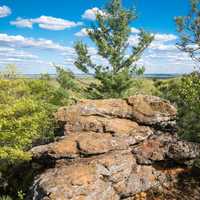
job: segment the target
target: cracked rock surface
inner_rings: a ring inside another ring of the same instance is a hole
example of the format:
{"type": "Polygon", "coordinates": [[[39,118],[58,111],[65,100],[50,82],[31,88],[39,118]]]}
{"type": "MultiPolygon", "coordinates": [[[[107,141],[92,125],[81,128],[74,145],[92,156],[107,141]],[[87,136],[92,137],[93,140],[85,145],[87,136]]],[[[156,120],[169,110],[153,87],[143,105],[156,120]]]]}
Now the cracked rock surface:
{"type": "Polygon", "coordinates": [[[176,109],[169,102],[153,96],[137,95],[124,100],[120,99],[96,100],[84,100],[72,106],[60,108],[56,114],[56,118],[60,125],[64,135],[56,141],[50,144],[34,147],[31,151],[33,155],[32,162],[40,165],[43,170],[35,178],[29,193],[27,199],[40,200],[117,200],[125,199],[130,200],[135,199],[135,195],[141,193],[168,183],[170,179],[175,180],[182,173],[188,170],[187,162],[191,162],[199,156],[200,146],[197,144],[181,141],[177,137],[175,131],[175,125],[176,109]]]}

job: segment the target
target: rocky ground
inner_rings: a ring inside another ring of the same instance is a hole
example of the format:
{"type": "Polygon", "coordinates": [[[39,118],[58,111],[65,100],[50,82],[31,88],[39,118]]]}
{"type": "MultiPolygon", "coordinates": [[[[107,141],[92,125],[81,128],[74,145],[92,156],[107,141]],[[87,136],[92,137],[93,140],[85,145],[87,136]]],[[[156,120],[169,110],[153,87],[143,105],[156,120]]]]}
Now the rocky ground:
{"type": "Polygon", "coordinates": [[[191,165],[195,159],[199,156],[200,148],[199,144],[192,143],[179,140],[176,134],[175,120],[176,116],[176,109],[168,102],[156,97],[139,95],[123,100],[119,99],[97,100],[84,100],[70,107],[63,107],[58,110],[56,116],[61,128],[60,137],[53,143],[36,147],[31,150],[33,155],[32,164],[43,170],[35,177],[27,199],[40,200],[117,200],[125,199],[130,200],[139,199],[144,200],[157,199],[167,199],[171,200],[176,199],[200,199],[200,193],[199,186],[195,180],[190,176],[191,172],[191,165]]]}

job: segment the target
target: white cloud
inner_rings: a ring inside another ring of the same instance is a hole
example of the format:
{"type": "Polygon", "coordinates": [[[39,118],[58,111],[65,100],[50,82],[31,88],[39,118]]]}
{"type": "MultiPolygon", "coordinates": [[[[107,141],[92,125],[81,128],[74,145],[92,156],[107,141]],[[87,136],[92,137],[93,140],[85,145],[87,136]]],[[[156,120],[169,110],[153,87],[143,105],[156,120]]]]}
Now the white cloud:
{"type": "Polygon", "coordinates": [[[7,64],[13,63],[15,64],[19,64],[19,65],[23,63],[36,63],[40,60],[38,56],[33,54],[30,52],[24,50],[20,50],[12,48],[1,47],[0,50],[0,64],[6,65],[7,64]]]}
{"type": "Polygon", "coordinates": [[[164,42],[173,41],[177,39],[177,36],[173,34],[155,34],[155,40],[158,41],[164,42]]]}
{"type": "Polygon", "coordinates": [[[51,40],[41,39],[27,38],[20,35],[10,35],[0,33],[0,69],[6,65],[7,64],[16,64],[19,68],[21,73],[44,73],[48,72],[51,73],[55,73],[49,63],[52,62],[56,62],[57,64],[57,60],[63,59],[63,55],[61,58],[61,53],[62,53],[68,50],[68,48],[52,41],[51,40]]]}
{"type": "Polygon", "coordinates": [[[134,34],[135,35],[130,35],[128,39],[128,44],[131,46],[136,46],[138,44],[139,40],[139,36],[134,34]]]}
{"type": "Polygon", "coordinates": [[[53,40],[41,39],[43,38],[39,39],[27,38],[20,35],[11,35],[0,33],[0,46],[4,45],[5,46],[16,48],[17,47],[36,47],[42,49],[54,50],[63,51],[67,48],[59,44],[52,41],[53,40]]]}
{"type": "Polygon", "coordinates": [[[13,25],[18,26],[16,27],[21,27],[32,28],[33,24],[33,22],[32,21],[28,19],[24,19],[19,17],[19,18],[16,19],[16,21],[11,21],[10,24],[13,25]]]}
{"type": "Polygon", "coordinates": [[[93,20],[92,21],[96,20],[96,16],[99,12],[100,15],[106,15],[105,12],[104,12],[98,8],[96,7],[86,10],[82,16],[83,19],[93,20]]]}
{"type": "Polygon", "coordinates": [[[140,30],[136,28],[132,27],[131,29],[131,33],[137,34],[140,33],[140,30]]]}
{"type": "MultiPolygon", "coordinates": [[[[177,41],[177,36],[173,34],[164,34],[156,33],[158,34],[154,34],[155,38],[153,42],[150,45],[145,51],[141,58],[137,63],[140,65],[144,65],[146,69],[146,73],[181,73],[190,72],[192,71],[194,66],[194,62],[192,60],[188,55],[189,54],[184,53],[177,49],[175,45],[176,39],[177,41]]],[[[132,31],[133,34],[130,36],[128,41],[130,46],[137,46],[138,42],[139,42],[138,29],[133,28],[132,31]]]]}
{"type": "Polygon", "coordinates": [[[59,18],[52,17],[46,16],[42,16],[38,18],[32,20],[33,23],[38,23],[39,27],[44,29],[53,30],[63,30],[67,28],[70,28],[82,25],[82,23],[80,22],[76,23],[76,22],[66,20],[59,18]]]}
{"type": "MultiPolygon", "coordinates": [[[[174,42],[177,38],[177,36],[172,34],[154,34],[155,38],[153,42],[152,42],[148,48],[150,49],[164,51],[172,51],[177,50],[176,46],[175,46],[174,42]]],[[[129,36],[128,42],[130,46],[137,46],[139,41],[139,37],[138,34],[133,34],[129,36]]],[[[135,33],[136,33],[136,30],[132,31],[135,33]]]]}
{"type": "Polygon", "coordinates": [[[162,42],[158,42],[154,41],[154,43],[153,41],[149,47],[151,49],[163,51],[172,51],[177,49],[175,45],[173,44],[166,44],[162,42]]]}
{"type": "Polygon", "coordinates": [[[0,18],[2,18],[10,15],[11,13],[11,9],[9,7],[5,6],[0,6],[0,18]]]}
{"type": "Polygon", "coordinates": [[[188,55],[189,54],[184,53],[179,50],[173,45],[171,43],[171,47],[170,45],[166,45],[165,48],[158,48],[160,47],[153,48],[149,48],[145,51],[143,56],[139,63],[141,65],[145,65],[146,69],[146,73],[183,73],[190,72],[192,71],[195,64],[192,60],[188,55]]]}
{"type": "Polygon", "coordinates": [[[87,30],[92,31],[92,29],[90,29],[82,28],[79,32],[75,33],[75,36],[80,37],[87,37],[88,35],[88,34],[87,30]]]}
{"type": "Polygon", "coordinates": [[[31,27],[35,24],[38,24],[39,27],[43,29],[59,31],[57,30],[65,30],[65,29],[74,27],[82,25],[82,23],[80,22],[76,22],[78,23],[71,21],[60,18],[57,18],[49,16],[40,16],[39,18],[29,19],[18,18],[14,21],[11,21],[10,24],[18,27],[22,27],[33,28],[31,27]]]}
{"type": "Polygon", "coordinates": [[[80,32],[75,33],[75,36],[80,37],[84,37],[88,36],[87,30],[88,29],[84,28],[79,31],[80,32]]]}

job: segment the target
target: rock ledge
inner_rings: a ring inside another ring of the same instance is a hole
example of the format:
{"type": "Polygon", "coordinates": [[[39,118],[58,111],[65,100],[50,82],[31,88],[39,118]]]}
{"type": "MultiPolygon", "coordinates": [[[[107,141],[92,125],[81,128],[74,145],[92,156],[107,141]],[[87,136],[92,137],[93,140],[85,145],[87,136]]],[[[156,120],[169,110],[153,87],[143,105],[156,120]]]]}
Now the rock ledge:
{"type": "Polygon", "coordinates": [[[169,179],[174,180],[182,173],[188,170],[188,163],[190,163],[199,155],[200,145],[178,140],[176,135],[175,126],[176,109],[168,102],[157,97],[140,95],[137,95],[124,100],[119,99],[97,100],[84,100],[72,106],[60,108],[56,114],[56,118],[60,125],[63,133],[63,136],[53,143],[36,147],[31,150],[33,157],[32,162],[37,164],[44,169],[35,179],[30,191],[30,195],[26,199],[41,200],[92,200],[96,199],[101,200],[116,200],[125,199],[130,200],[135,199],[137,194],[168,183],[169,179]]]}

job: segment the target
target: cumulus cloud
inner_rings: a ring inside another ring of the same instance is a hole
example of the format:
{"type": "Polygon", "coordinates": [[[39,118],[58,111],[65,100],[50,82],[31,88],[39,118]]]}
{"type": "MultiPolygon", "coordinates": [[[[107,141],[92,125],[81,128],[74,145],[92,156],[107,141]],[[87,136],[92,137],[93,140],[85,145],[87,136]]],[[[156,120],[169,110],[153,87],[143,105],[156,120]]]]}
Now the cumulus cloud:
{"type": "MultiPolygon", "coordinates": [[[[177,39],[177,35],[171,34],[163,33],[165,34],[157,33],[153,35],[155,36],[154,40],[150,45],[145,51],[141,58],[137,63],[139,65],[144,65],[146,69],[146,73],[176,73],[191,72],[195,64],[192,60],[188,55],[189,54],[184,53],[177,49],[175,45],[177,39]]],[[[137,29],[133,27],[131,30],[132,34],[130,36],[128,40],[129,45],[132,46],[137,46],[139,39],[138,32],[139,34],[139,29],[137,29]]]]}
{"type": "Polygon", "coordinates": [[[74,27],[82,25],[82,23],[80,22],[75,22],[67,20],[61,18],[57,18],[49,16],[40,16],[39,18],[29,19],[17,18],[15,21],[11,21],[10,24],[15,26],[20,27],[32,28],[34,24],[38,24],[39,27],[43,29],[58,31],[59,30],[65,30],[65,29],[74,27]]]}
{"type": "Polygon", "coordinates": [[[131,28],[131,33],[137,34],[141,31],[140,30],[134,27],[131,28]]]}
{"type": "Polygon", "coordinates": [[[139,40],[139,36],[134,34],[135,35],[130,35],[128,39],[128,44],[131,46],[136,46],[138,44],[139,40]]]}
{"type": "Polygon", "coordinates": [[[106,15],[105,12],[104,12],[98,8],[97,7],[93,7],[95,8],[87,9],[82,16],[83,19],[93,20],[92,21],[96,20],[96,16],[98,13],[102,15],[106,15]]]}
{"type": "Polygon", "coordinates": [[[88,34],[87,30],[92,31],[92,29],[90,29],[82,28],[79,32],[75,33],[75,36],[80,37],[87,37],[88,35],[88,34]]]}
{"type": "Polygon", "coordinates": [[[38,56],[35,55],[31,53],[27,52],[23,50],[11,49],[10,50],[6,52],[7,51],[2,51],[2,49],[0,49],[0,55],[1,59],[4,58],[4,59],[9,58],[14,58],[24,60],[29,59],[27,60],[38,59],[38,56]]]}
{"type": "Polygon", "coordinates": [[[0,64],[2,64],[4,65],[12,63],[21,65],[23,63],[38,63],[40,60],[40,58],[32,53],[24,50],[20,50],[13,48],[1,47],[0,50],[0,64]]]}
{"type": "Polygon", "coordinates": [[[33,24],[33,22],[29,19],[24,19],[19,17],[19,18],[16,19],[16,21],[11,21],[10,24],[13,25],[18,26],[16,27],[21,27],[32,28],[33,24]]]}
{"type": "Polygon", "coordinates": [[[15,47],[36,47],[41,49],[56,50],[61,51],[65,51],[66,48],[58,43],[56,43],[51,40],[49,40],[41,38],[42,39],[27,38],[21,35],[11,35],[0,33],[0,46],[5,46],[17,48],[15,47]]]}
{"type": "MultiPolygon", "coordinates": [[[[177,38],[177,36],[173,34],[161,34],[157,33],[159,34],[154,34],[154,40],[149,47],[149,49],[151,49],[165,51],[177,49],[175,45],[174,46],[174,42],[177,38]]],[[[139,29],[136,29],[134,27],[132,33],[135,33],[129,36],[128,42],[130,46],[135,46],[137,45],[139,41],[139,37],[137,33],[138,33],[139,29]]]]}
{"type": "Polygon", "coordinates": [[[45,73],[47,72],[54,73],[54,68],[50,66],[50,62],[56,62],[57,64],[57,60],[62,60],[64,56],[61,56],[62,53],[69,50],[66,46],[62,46],[61,44],[53,42],[52,40],[42,39],[27,38],[21,35],[11,35],[0,33],[0,68],[1,68],[7,64],[8,64],[12,63],[17,65],[21,69],[20,71],[24,73],[45,73]]]}
{"type": "Polygon", "coordinates": [[[84,37],[88,36],[87,30],[88,29],[84,28],[79,31],[80,32],[75,33],[75,36],[80,37],[84,37]]]}
{"type": "Polygon", "coordinates": [[[146,50],[139,63],[140,65],[144,65],[146,69],[146,73],[183,73],[190,72],[192,71],[195,64],[192,60],[188,55],[187,53],[184,53],[179,50],[174,46],[176,45],[170,44],[172,45],[155,46],[155,48],[151,47],[146,50]]]}
{"type": "Polygon", "coordinates": [[[177,36],[173,34],[155,34],[155,40],[158,41],[164,42],[173,41],[177,39],[177,36]]]}
{"type": "Polygon", "coordinates": [[[172,51],[177,49],[175,45],[176,44],[166,44],[162,42],[154,42],[156,41],[152,42],[150,46],[148,47],[151,49],[163,51],[172,51]]]}
{"type": "Polygon", "coordinates": [[[0,6],[0,18],[2,18],[10,15],[11,13],[11,9],[9,7],[5,6],[0,6]]]}

